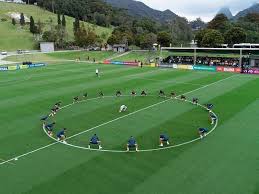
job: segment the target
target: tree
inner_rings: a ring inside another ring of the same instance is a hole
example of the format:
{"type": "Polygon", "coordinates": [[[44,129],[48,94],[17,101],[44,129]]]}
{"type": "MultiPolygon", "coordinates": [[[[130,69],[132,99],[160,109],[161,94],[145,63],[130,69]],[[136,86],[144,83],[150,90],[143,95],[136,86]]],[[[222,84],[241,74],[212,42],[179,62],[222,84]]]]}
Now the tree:
{"type": "Polygon", "coordinates": [[[62,16],[62,26],[65,27],[66,27],[66,19],[64,13],[62,16]]]}
{"type": "Polygon", "coordinates": [[[149,33],[147,34],[142,36],[141,40],[140,41],[140,47],[143,49],[150,49],[152,48],[154,43],[157,43],[157,35],[153,33],[149,33]]]}
{"type": "Polygon", "coordinates": [[[34,20],[32,16],[30,18],[30,32],[34,34],[36,33],[36,28],[34,20]]]}
{"type": "Polygon", "coordinates": [[[74,34],[77,32],[80,27],[80,22],[79,18],[76,17],[74,22],[73,25],[74,34]]]}
{"type": "Polygon", "coordinates": [[[203,29],[203,30],[198,31],[195,36],[195,38],[194,38],[197,43],[198,48],[199,47],[202,47],[202,41],[205,35],[208,31],[211,31],[207,29],[203,29]]]}
{"type": "Polygon", "coordinates": [[[163,32],[159,32],[157,36],[157,40],[160,45],[165,47],[170,46],[171,41],[172,39],[171,40],[171,36],[168,32],[164,31],[161,31],[163,32]]]}
{"type": "Polygon", "coordinates": [[[239,20],[247,22],[256,23],[258,23],[259,25],[259,13],[249,13],[245,16],[240,18],[239,20]]]}
{"type": "Polygon", "coordinates": [[[121,26],[123,27],[119,27],[115,28],[113,32],[112,31],[112,36],[109,38],[108,43],[111,44],[123,44],[130,45],[134,43],[135,43],[134,35],[130,28],[126,26],[121,26]]]}
{"type": "Polygon", "coordinates": [[[197,18],[196,20],[190,22],[191,27],[193,30],[197,30],[204,29],[206,27],[206,23],[202,21],[202,19],[201,18],[197,18]]]}
{"type": "Polygon", "coordinates": [[[37,0],[23,0],[23,2],[25,2],[27,4],[32,4],[37,3],[37,0]]]}
{"type": "Polygon", "coordinates": [[[247,33],[247,42],[252,43],[258,43],[259,41],[259,32],[249,31],[247,33]]]}
{"type": "Polygon", "coordinates": [[[42,35],[43,31],[44,24],[40,21],[42,20],[38,20],[37,25],[35,27],[35,34],[42,35]]]}
{"type": "Polygon", "coordinates": [[[225,43],[226,43],[232,46],[232,45],[245,42],[246,41],[246,37],[247,35],[244,29],[238,27],[234,27],[232,28],[225,33],[225,43]]]}
{"type": "Polygon", "coordinates": [[[96,25],[103,26],[105,27],[108,26],[108,22],[106,16],[103,14],[102,14],[95,12],[94,14],[94,18],[96,25]]]}
{"type": "Polygon", "coordinates": [[[113,45],[118,43],[118,40],[116,35],[112,34],[108,39],[107,42],[109,45],[113,45]]]}
{"type": "Polygon", "coordinates": [[[134,25],[136,27],[142,27],[143,30],[147,32],[157,33],[158,29],[156,23],[154,21],[147,18],[142,18],[144,19],[141,19],[135,22],[134,25]]]}
{"type": "Polygon", "coordinates": [[[93,45],[99,41],[99,38],[94,31],[95,30],[93,30],[88,27],[87,32],[87,41],[88,39],[86,46],[88,46],[93,45]]]}
{"type": "Polygon", "coordinates": [[[172,38],[173,43],[178,44],[176,43],[181,44],[187,43],[189,44],[193,37],[192,30],[188,22],[185,18],[174,18],[170,23],[171,36],[172,38]]]}
{"type": "Polygon", "coordinates": [[[47,42],[56,42],[57,38],[55,33],[52,32],[54,31],[45,31],[42,36],[42,39],[47,42]]]}
{"type": "Polygon", "coordinates": [[[222,33],[226,32],[226,30],[228,30],[230,26],[229,19],[223,14],[219,14],[214,17],[216,18],[212,18],[214,19],[208,23],[207,28],[210,29],[218,30],[222,33]]]}
{"type": "Polygon", "coordinates": [[[56,34],[56,39],[55,43],[56,41],[56,46],[60,48],[64,48],[65,42],[66,42],[67,32],[65,27],[58,25],[55,27],[55,31],[54,31],[56,34]]]}
{"type": "Polygon", "coordinates": [[[57,17],[57,21],[58,25],[61,25],[61,16],[59,12],[58,11],[57,17]]]}
{"type": "Polygon", "coordinates": [[[20,25],[23,26],[25,25],[25,18],[23,13],[21,13],[20,18],[20,25]]]}
{"type": "Polygon", "coordinates": [[[14,18],[12,18],[12,23],[15,27],[16,23],[16,22],[14,18]]]}
{"type": "Polygon", "coordinates": [[[46,31],[44,32],[42,37],[44,41],[53,42],[54,42],[56,47],[60,48],[64,48],[64,47],[66,43],[67,33],[66,29],[62,26],[58,25],[51,25],[51,29],[48,31],[46,31]]]}
{"type": "Polygon", "coordinates": [[[252,13],[248,14],[244,17],[239,18],[235,25],[237,27],[239,27],[245,30],[247,36],[246,37],[246,42],[253,43],[258,43],[259,41],[259,13],[252,13]]]}
{"type": "Polygon", "coordinates": [[[216,30],[209,30],[204,36],[202,42],[202,46],[205,47],[211,47],[213,48],[218,47],[222,44],[224,44],[224,39],[223,34],[216,30]]]}
{"type": "Polygon", "coordinates": [[[39,20],[38,20],[36,24],[35,26],[34,24],[34,28],[35,32],[34,30],[34,36],[37,41],[40,41],[42,38],[44,24],[39,20]]]}
{"type": "Polygon", "coordinates": [[[82,23],[75,33],[75,42],[78,46],[83,47],[87,47],[91,45],[94,45],[96,42],[98,38],[98,37],[95,33],[93,29],[88,26],[89,27],[85,27],[84,23],[82,23]]]}

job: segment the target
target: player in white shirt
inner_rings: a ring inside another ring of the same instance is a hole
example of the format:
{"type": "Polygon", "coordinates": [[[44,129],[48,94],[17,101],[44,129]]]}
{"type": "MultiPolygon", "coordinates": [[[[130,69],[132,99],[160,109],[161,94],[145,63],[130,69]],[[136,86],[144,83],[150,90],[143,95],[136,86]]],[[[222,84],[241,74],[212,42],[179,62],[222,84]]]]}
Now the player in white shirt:
{"type": "Polygon", "coordinates": [[[96,69],[96,76],[99,77],[99,69],[96,69]]]}
{"type": "Polygon", "coordinates": [[[120,112],[125,112],[127,110],[127,106],[126,105],[122,105],[120,108],[119,112],[122,113],[120,112]]]}

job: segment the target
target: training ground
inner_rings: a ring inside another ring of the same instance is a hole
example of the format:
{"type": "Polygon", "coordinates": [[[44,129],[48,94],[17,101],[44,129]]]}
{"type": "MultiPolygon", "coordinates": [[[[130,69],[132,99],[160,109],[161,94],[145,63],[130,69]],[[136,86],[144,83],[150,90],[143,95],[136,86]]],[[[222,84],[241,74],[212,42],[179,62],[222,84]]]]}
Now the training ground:
{"type": "Polygon", "coordinates": [[[0,109],[1,130],[0,143],[0,194],[44,194],[48,193],[63,194],[104,194],[108,193],[119,194],[171,194],[254,194],[259,193],[259,130],[258,126],[259,104],[259,77],[248,75],[166,69],[160,69],[148,67],[143,68],[70,62],[48,63],[47,67],[14,71],[0,72],[0,109]],[[53,105],[58,101],[62,101],[62,108],[54,118],[49,119],[57,122],[54,131],[55,135],[62,127],[67,127],[68,145],[60,143],[47,136],[40,121],[41,117],[49,113],[53,105]],[[164,90],[168,96],[171,91],[175,91],[178,95],[185,94],[190,101],[194,97],[200,98],[200,105],[208,103],[214,104],[213,110],[219,119],[216,125],[210,125],[207,111],[200,106],[195,106],[188,102],[167,98],[159,98],[157,94],[160,89],[164,90]],[[125,153],[127,141],[131,135],[135,137],[139,145],[140,152],[125,153]],[[88,149],[88,143],[91,136],[96,133],[102,141],[103,150],[88,149]],[[170,135],[170,146],[160,149],[158,140],[160,132],[170,135]],[[208,127],[211,133],[203,139],[199,139],[197,127],[208,127]],[[88,98],[78,103],[71,105],[74,96],[82,96],[85,92],[89,94],[88,98]],[[138,93],[144,90],[150,95],[146,97],[128,96],[133,89],[138,93]],[[124,113],[119,113],[119,108],[124,103],[129,109],[124,113]],[[120,90],[124,96],[114,97],[116,90],[120,90]],[[96,78],[95,71],[98,67],[100,71],[100,77],[96,78]],[[105,98],[98,98],[99,90],[104,93],[105,98]]]}

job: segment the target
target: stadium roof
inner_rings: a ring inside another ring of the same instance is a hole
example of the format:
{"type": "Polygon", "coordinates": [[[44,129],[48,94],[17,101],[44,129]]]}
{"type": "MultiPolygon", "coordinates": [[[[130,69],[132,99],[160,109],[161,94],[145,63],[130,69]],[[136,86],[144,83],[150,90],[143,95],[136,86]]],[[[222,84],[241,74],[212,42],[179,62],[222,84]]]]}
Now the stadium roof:
{"type": "Polygon", "coordinates": [[[203,48],[205,47],[201,48],[197,47],[198,48],[186,47],[161,47],[162,50],[218,50],[231,51],[235,50],[234,51],[246,50],[249,51],[249,50],[254,51],[259,51],[259,48],[203,48]]]}

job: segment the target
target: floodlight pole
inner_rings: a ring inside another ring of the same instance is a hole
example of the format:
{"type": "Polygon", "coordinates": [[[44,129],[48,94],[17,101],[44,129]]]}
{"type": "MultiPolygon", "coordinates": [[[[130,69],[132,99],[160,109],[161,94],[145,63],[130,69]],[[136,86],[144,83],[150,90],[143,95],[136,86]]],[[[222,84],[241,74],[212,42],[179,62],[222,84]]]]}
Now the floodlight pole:
{"type": "Polygon", "coordinates": [[[192,65],[196,65],[197,57],[196,47],[194,50],[194,64],[192,65]]]}
{"type": "Polygon", "coordinates": [[[161,62],[160,62],[163,58],[163,47],[160,47],[160,52],[159,57],[158,64],[159,66],[161,62]]]}
{"type": "Polygon", "coordinates": [[[242,48],[240,48],[240,56],[239,63],[239,67],[242,67],[242,61],[243,55],[242,48]]]}

